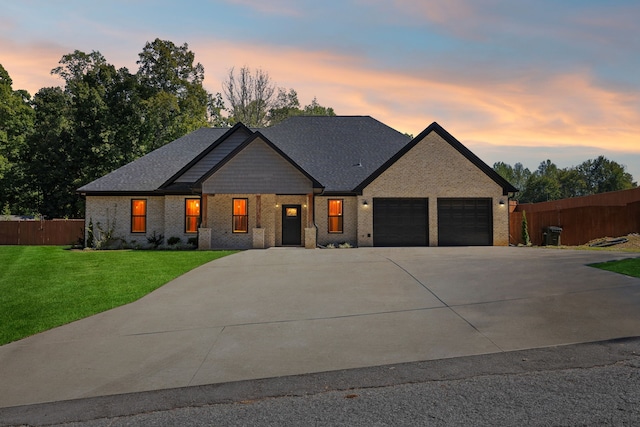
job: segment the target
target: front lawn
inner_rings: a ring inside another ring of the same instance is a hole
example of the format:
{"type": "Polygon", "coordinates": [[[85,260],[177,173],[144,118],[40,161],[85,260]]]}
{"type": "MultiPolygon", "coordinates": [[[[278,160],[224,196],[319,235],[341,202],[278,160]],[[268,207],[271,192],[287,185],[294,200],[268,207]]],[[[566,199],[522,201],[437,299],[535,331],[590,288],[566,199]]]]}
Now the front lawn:
{"type": "Polygon", "coordinates": [[[136,300],[190,270],[209,261],[234,253],[233,251],[71,251],[60,247],[40,246],[0,246],[0,345],[20,339],[136,300]]]}
{"type": "Polygon", "coordinates": [[[632,258],[630,259],[625,259],[616,261],[594,264],[591,266],[598,268],[631,276],[640,278],[640,258],[632,258]]]}

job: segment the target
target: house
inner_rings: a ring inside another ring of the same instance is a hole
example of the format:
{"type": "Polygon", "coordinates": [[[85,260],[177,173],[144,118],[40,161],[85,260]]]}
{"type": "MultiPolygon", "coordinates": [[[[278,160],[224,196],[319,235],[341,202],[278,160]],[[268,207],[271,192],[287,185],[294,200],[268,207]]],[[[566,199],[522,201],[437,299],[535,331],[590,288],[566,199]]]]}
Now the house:
{"type": "Polygon", "coordinates": [[[238,124],[231,128],[202,128],[176,140],[78,189],[86,198],[86,222],[111,224],[115,235],[126,240],[144,243],[154,232],[186,241],[197,236],[199,248],[264,248],[276,246],[303,246],[308,248],[335,243],[347,242],[355,246],[414,246],[509,245],[508,198],[516,189],[435,122],[413,139],[368,116],[291,117],[274,127],[254,129],[238,124]]]}

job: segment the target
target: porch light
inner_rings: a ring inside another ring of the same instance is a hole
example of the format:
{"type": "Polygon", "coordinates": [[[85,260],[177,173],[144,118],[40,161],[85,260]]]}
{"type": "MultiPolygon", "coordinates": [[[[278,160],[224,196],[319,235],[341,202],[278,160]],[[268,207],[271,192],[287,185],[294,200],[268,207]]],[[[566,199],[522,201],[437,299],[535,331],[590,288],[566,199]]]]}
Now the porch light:
{"type": "Polygon", "coordinates": [[[501,206],[504,206],[505,204],[505,202],[502,198],[499,202],[500,207],[501,206]]]}
{"type": "Polygon", "coordinates": [[[368,203],[367,200],[364,200],[363,202],[363,206],[366,207],[368,207],[368,203]]]}

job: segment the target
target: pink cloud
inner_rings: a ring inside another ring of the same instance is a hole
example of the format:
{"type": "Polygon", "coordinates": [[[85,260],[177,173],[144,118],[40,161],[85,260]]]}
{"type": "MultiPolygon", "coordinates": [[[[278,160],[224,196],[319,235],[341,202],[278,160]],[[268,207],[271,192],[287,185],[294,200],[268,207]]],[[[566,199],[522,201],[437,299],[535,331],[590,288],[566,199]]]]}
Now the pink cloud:
{"type": "Polygon", "coordinates": [[[0,58],[2,58],[2,64],[9,74],[13,81],[13,90],[23,89],[26,90],[33,96],[42,87],[61,85],[61,81],[58,77],[50,75],[50,70],[56,66],[62,55],[60,52],[64,51],[60,46],[53,43],[42,42],[36,43],[22,44],[0,39],[0,58]]]}
{"type": "Polygon", "coordinates": [[[370,115],[401,131],[416,134],[434,120],[447,127],[461,140],[469,139],[499,145],[514,145],[535,146],[539,145],[604,146],[621,150],[640,151],[636,136],[640,134],[640,112],[637,107],[640,95],[602,87],[586,71],[547,76],[535,73],[504,81],[465,80],[454,76],[447,79],[445,73],[422,76],[387,70],[376,70],[363,58],[336,54],[331,52],[288,49],[266,45],[198,41],[191,46],[206,69],[206,87],[213,92],[221,92],[221,83],[232,66],[246,66],[265,69],[279,86],[297,89],[301,103],[308,103],[315,95],[321,104],[333,107],[338,114],[370,115]]]}
{"type": "MultiPolygon", "coordinates": [[[[466,74],[452,73],[437,63],[430,64],[428,69],[408,72],[376,68],[366,57],[320,50],[316,51],[282,47],[265,44],[244,44],[218,40],[202,39],[189,42],[190,49],[196,53],[196,60],[205,65],[205,86],[211,92],[221,92],[221,85],[231,67],[249,66],[267,71],[277,86],[296,89],[302,104],[309,104],[314,96],[323,105],[333,107],[338,115],[369,115],[403,132],[417,134],[433,121],[437,121],[463,142],[471,141],[499,146],[578,146],[601,147],[611,150],[639,152],[640,118],[640,93],[621,88],[602,86],[586,69],[548,76],[544,70],[518,74],[517,78],[487,78],[488,73],[466,74]]],[[[48,72],[57,65],[61,55],[73,51],[69,47],[48,43],[17,43],[0,39],[0,59],[14,81],[13,89],[27,89],[32,95],[42,87],[60,85],[62,81],[48,72]]],[[[135,61],[146,40],[146,35],[136,34],[125,50],[119,45],[108,51],[100,49],[108,61],[120,68],[125,60],[132,73],[136,71],[135,61]]]]}

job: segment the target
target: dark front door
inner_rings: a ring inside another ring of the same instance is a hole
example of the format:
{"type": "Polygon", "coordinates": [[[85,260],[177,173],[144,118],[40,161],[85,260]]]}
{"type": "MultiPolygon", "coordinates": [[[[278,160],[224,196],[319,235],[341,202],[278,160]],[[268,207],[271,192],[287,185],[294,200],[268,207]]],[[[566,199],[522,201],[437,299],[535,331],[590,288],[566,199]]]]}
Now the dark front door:
{"type": "Polygon", "coordinates": [[[373,216],[374,246],[428,246],[428,199],[424,198],[373,198],[373,216]]]}
{"type": "Polygon", "coordinates": [[[282,205],[282,245],[301,245],[301,205],[282,205]]]}

